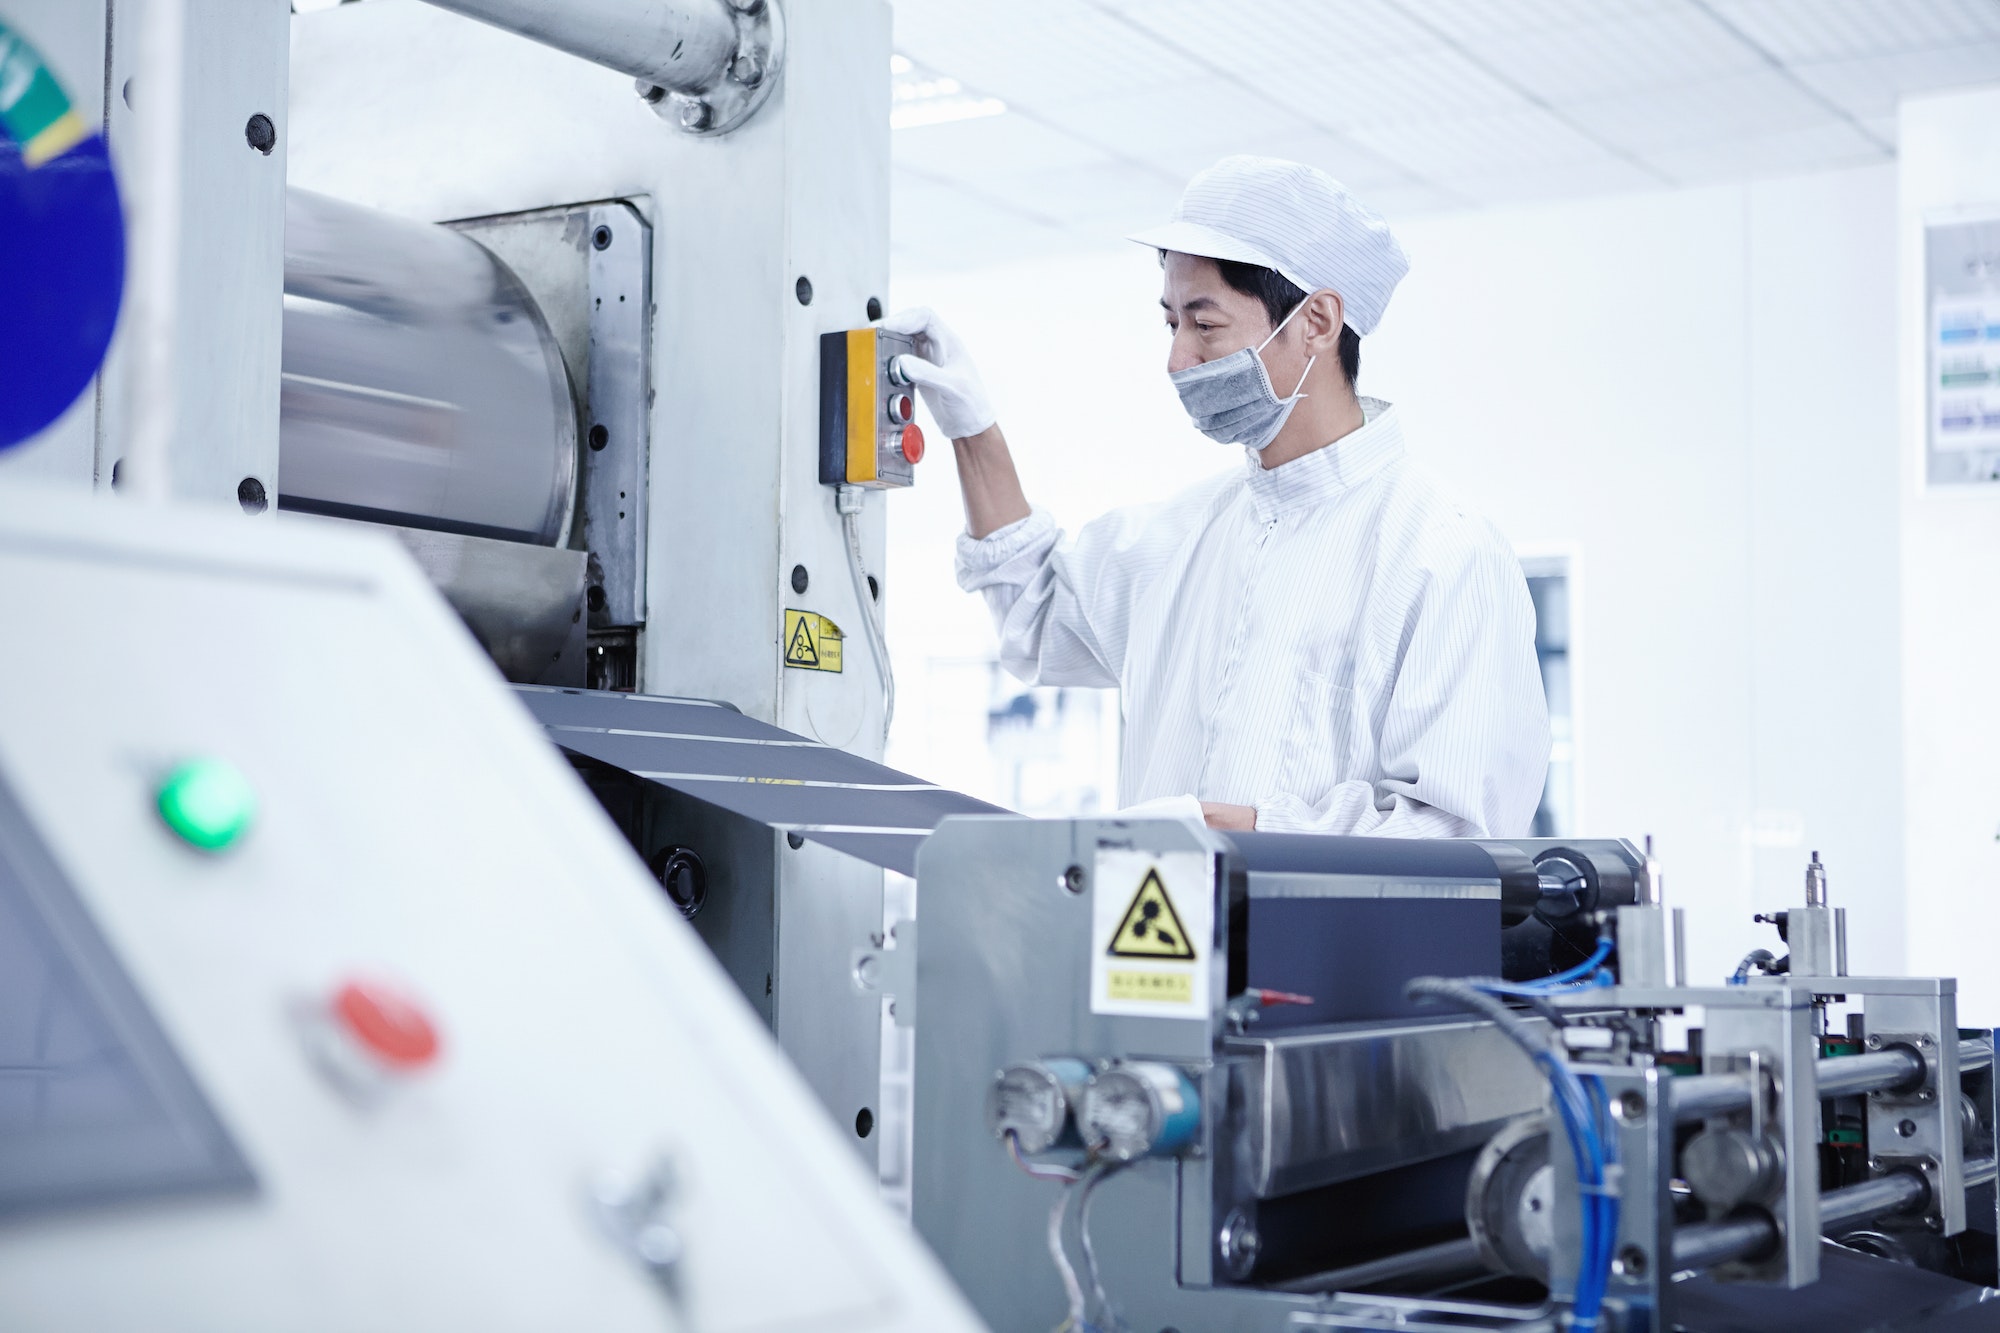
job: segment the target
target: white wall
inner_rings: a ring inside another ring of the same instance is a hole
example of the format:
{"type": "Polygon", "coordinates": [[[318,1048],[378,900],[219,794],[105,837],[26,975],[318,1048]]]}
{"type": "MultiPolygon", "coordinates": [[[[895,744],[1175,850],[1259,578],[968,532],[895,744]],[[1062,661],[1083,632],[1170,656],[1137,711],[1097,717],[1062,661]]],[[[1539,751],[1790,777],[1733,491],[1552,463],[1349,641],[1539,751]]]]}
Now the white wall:
{"type": "MultiPolygon", "coordinates": [[[[1415,453],[1521,545],[1571,544],[1579,551],[1580,817],[1585,832],[1658,839],[1673,902],[1690,907],[1693,980],[1718,980],[1749,947],[1776,942],[1749,914],[1798,901],[1807,849],[1828,859],[1835,901],[1854,909],[1854,968],[1897,968],[1903,963],[1897,619],[1895,172],[1879,167],[1783,180],[1492,211],[1398,225],[1414,266],[1381,329],[1364,343],[1362,389],[1400,404],[1415,453]]],[[[1159,496],[1234,460],[1189,429],[1164,378],[1157,267],[1150,252],[1128,246],[1090,255],[960,274],[899,275],[895,296],[943,310],[976,352],[1032,495],[1071,525],[1118,503],[1159,496]]],[[[950,748],[925,742],[926,717],[954,707],[922,691],[925,658],[981,653],[992,641],[982,607],[951,584],[950,540],[961,524],[951,464],[940,454],[913,493],[894,498],[890,637],[906,686],[890,760],[948,783],[970,762],[963,733],[950,748]]]]}
{"type": "Polygon", "coordinates": [[[1899,199],[1902,463],[1896,480],[1902,503],[1903,668],[1907,682],[1905,725],[1907,875],[1911,929],[1911,965],[1960,977],[1962,1021],[1992,1024],[2000,1010],[2000,977],[1994,966],[1994,942],[2000,935],[2000,729],[1993,666],[2000,657],[2000,597],[1994,590],[2000,566],[2000,487],[1925,492],[1922,483],[1926,398],[1923,220],[1928,212],[1980,206],[2000,209],[2000,89],[1905,102],[1900,130],[1901,195],[1899,199]]]}

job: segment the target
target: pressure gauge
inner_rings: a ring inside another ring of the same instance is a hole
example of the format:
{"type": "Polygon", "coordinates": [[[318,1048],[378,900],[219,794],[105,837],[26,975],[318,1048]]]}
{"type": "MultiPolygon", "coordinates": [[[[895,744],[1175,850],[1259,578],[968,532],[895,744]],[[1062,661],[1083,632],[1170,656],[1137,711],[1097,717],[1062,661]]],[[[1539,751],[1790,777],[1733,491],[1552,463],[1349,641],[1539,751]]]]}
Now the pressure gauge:
{"type": "Polygon", "coordinates": [[[1186,1074],[1175,1066],[1152,1062],[1121,1062],[1095,1075],[1084,1090],[1078,1116],[1079,1128],[1087,1146],[1100,1155],[1118,1161],[1132,1161],[1143,1157],[1175,1155],[1193,1143],[1200,1121],[1199,1094],[1186,1074]]]}
{"type": "Polygon", "coordinates": [[[988,1119],[996,1138],[1005,1139],[1011,1132],[1022,1154],[1037,1154],[1062,1145],[1076,1146],[1078,1142],[1072,1121],[1073,1108],[1091,1073],[1089,1065],[1078,1058],[1054,1058],[1015,1064],[1000,1072],[988,1093],[988,1119]]]}

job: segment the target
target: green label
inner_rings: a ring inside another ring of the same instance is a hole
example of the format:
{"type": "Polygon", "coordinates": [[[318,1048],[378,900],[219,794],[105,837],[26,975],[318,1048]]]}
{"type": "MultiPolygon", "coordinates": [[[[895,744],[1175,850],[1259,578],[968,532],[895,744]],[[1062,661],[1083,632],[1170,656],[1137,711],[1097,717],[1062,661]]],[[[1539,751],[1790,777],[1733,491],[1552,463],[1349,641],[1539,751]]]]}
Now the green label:
{"type": "Polygon", "coordinates": [[[22,37],[0,24],[0,129],[21,146],[25,165],[36,167],[63,153],[89,135],[89,129],[73,109],[62,89],[35,51],[22,37]]]}

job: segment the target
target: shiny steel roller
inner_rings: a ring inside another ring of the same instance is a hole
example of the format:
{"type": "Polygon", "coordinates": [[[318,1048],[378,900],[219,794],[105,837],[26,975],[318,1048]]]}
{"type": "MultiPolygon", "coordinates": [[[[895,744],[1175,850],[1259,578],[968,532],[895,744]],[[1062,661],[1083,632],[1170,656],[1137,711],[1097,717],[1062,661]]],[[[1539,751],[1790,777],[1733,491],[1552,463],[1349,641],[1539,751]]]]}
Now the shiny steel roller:
{"type": "Polygon", "coordinates": [[[285,509],[542,545],[565,544],[576,503],[578,408],[559,349],[534,301],[511,271],[483,246],[452,231],[295,189],[287,197],[278,504],[285,509]]]}

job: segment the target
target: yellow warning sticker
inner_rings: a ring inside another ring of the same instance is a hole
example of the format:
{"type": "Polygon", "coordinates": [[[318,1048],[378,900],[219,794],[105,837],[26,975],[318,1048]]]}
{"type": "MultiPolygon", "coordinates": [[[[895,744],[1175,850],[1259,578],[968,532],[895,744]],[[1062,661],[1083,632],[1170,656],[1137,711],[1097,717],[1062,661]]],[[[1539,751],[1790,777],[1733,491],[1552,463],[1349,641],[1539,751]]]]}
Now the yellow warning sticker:
{"type": "Polygon", "coordinates": [[[833,621],[816,613],[786,608],[783,613],[783,661],[785,667],[838,673],[842,671],[844,635],[833,621]]]}
{"type": "Polygon", "coordinates": [[[1216,874],[1213,854],[1195,849],[1164,851],[1117,845],[1099,847],[1089,880],[1091,899],[1091,1007],[1092,1013],[1209,1020],[1212,987],[1220,984],[1214,954],[1216,874]]]}
{"type": "Polygon", "coordinates": [[[1161,972],[1113,969],[1106,972],[1106,995],[1112,1001],[1134,1001],[1185,1004],[1193,999],[1193,973],[1187,971],[1161,972]]]}
{"type": "Polygon", "coordinates": [[[1148,870],[1123,915],[1108,948],[1112,957],[1192,960],[1196,956],[1185,929],[1164,886],[1157,867],[1148,870]]]}

